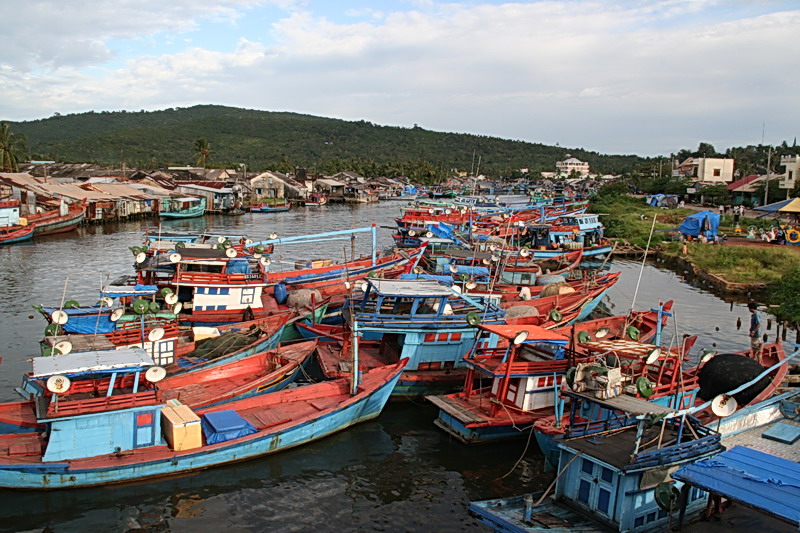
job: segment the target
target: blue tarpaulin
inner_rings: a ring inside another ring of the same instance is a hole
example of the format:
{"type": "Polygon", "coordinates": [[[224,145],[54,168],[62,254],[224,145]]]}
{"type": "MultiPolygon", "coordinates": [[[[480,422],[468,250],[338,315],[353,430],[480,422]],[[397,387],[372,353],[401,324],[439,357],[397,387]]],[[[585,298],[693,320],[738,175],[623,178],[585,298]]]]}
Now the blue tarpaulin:
{"type": "Polygon", "coordinates": [[[720,214],[709,211],[702,211],[688,216],[678,228],[678,231],[687,236],[699,237],[701,233],[709,240],[713,240],[717,235],[720,219],[720,214]]]}
{"type": "Polygon", "coordinates": [[[736,446],[712,458],[684,466],[672,474],[673,478],[732,500],[740,502],[791,523],[795,526],[800,526],[800,464],[786,459],[743,446],[736,446]]]}
{"type": "Polygon", "coordinates": [[[203,416],[201,421],[204,435],[208,444],[214,444],[223,442],[255,433],[257,431],[255,427],[233,410],[225,410],[208,413],[203,416]]]}
{"type": "Polygon", "coordinates": [[[228,262],[226,273],[233,274],[231,273],[236,273],[251,274],[251,269],[249,263],[247,259],[233,259],[228,262]]]}

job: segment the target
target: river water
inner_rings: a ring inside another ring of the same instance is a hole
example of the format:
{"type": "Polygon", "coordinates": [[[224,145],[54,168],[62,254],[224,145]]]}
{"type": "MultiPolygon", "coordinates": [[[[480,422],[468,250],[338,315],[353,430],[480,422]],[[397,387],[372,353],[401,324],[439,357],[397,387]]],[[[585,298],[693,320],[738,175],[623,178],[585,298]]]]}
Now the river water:
{"type": "MultiPolygon", "coordinates": [[[[0,529],[12,531],[87,531],[93,529],[123,531],[486,531],[467,511],[468,501],[545,489],[551,478],[543,472],[534,440],[473,448],[461,445],[432,424],[437,412],[428,403],[390,403],[378,419],[300,448],[261,459],[178,478],[146,484],[42,493],[0,490],[0,529]]],[[[0,400],[13,400],[21,374],[31,368],[27,359],[35,354],[46,323],[30,307],[35,304],[58,305],[66,289],[66,297],[87,304],[96,302],[98,289],[106,281],[131,272],[133,257],[127,247],[141,244],[144,231],[158,223],[153,220],[83,228],[66,235],[39,238],[32,244],[0,247],[0,280],[4,295],[0,307],[0,400]]],[[[700,349],[739,350],[747,348],[748,311],[743,304],[732,304],[684,281],[680,275],[654,265],[614,259],[607,266],[624,274],[606,298],[606,305],[615,313],[627,312],[636,293],[635,309],[651,309],[661,300],[674,299],[677,328],[670,323],[665,340],[685,334],[699,335],[695,353],[700,349]],[[745,326],[736,328],[737,317],[745,326]]],[[[271,231],[286,236],[370,226],[390,226],[401,209],[395,202],[356,206],[332,205],[273,214],[249,214],[239,217],[212,217],[163,223],[162,230],[217,230],[264,240],[271,231]]],[[[350,254],[350,241],[335,241],[313,245],[279,247],[272,258],[288,268],[296,259],[329,258],[339,261],[350,254]]],[[[378,229],[380,250],[391,245],[390,230],[378,229]]],[[[357,253],[368,253],[370,238],[365,234],[356,240],[357,253]]],[[[747,517],[736,523],[734,529],[765,526],[747,517]]]]}

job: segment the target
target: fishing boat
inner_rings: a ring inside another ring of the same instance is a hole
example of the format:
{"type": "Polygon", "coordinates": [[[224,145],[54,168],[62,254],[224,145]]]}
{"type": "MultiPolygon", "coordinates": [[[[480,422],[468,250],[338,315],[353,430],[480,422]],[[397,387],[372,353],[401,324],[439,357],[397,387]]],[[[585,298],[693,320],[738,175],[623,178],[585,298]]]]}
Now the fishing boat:
{"type": "Polygon", "coordinates": [[[324,194],[318,193],[311,193],[304,201],[304,206],[318,207],[324,205],[328,202],[328,198],[324,194]]]}
{"type": "MultiPolygon", "coordinates": [[[[709,428],[690,416],[677,416],[676,410],[640,399],[627,397],[599,398],[592,394],[569,392],[575,412],[585,409],[600,409],[613,413],[620,425],[611,432],[601,425],[588,425],[558,445],[558,477],[545,493],[471,502],[469,510],[482,522],[495,531],[531,532],[614,531],[627,532],[664,530],[677,516],[678,506],[673,487],[669,482],[669,472],[686,465],[712,457],[722,450],[719,433],[709,428]]],[[[686,492],[686,516],[699,516],[706,507],[708,496],[705,491],[695,489],[686,492]]]]}
{"type": "Polygon", "coordinates": [[[14,433],[46,430],[45,426],[37,421],[37,403],[51,400],[54,393],[47,385],[60,378],[66,385],[60,389],[58,403],[52,403],[55,416],[63,416],[71,411],[80,412],[125,404],[165,403],[170,400],[176,400],[192,408],[206,407],[283,389],[295,381],[316,348],[316,341],[311,341],[251,354],[244,358],[230,360],[223,365],[200,367],[191,372],[173,373],[163,367],[156,366],[146,351],[140,348],[84,352],[72,352],[55,357],[33,358],[33,372],[27,373],[18,391],[27,401],[0,403],[0,433],[14,433]]]}
{"type": "MultiPolygon", "coordinates": [[[[493,332],[502,339],[496,349],[479,348],[479,344],[464,358],[469,369],[465,379],[463,391],[454,394],[425,397],[440,409],[435,424],[466,444],[476,444],[529,436],[535,423],[563,406],[557,399],[568,369],[585,364],[592,357],[582,345],[590,339],[588,331],[598,334],[599,328],[579,324],[568,327],[552,328],[526,317],[508,320],[504,325],[478,326],[484,333],[493,332]],[[576,335],[576,328],[580,328],[581,335],[576,335]]],[[[660,316],[656,310],[648,312],[640,312],[633,316],[650,318],[636,321],[643,329],[610,328],[610,322],[603,322],[600,338],[609,339],[631,335],[649,338],[654,334],[645,328],[667,320],[667,315],[660,316]]]]}
{"type": "Polygon", "coordinates": [[[19,225],[15,226],[0,227],[0,245],[5,244],[11,244],[30,240],[33,236],[33,226],[23,226],[19,225]]]}
{"type": "Polygon", "coordinates": [[[27,215],[26,219],[29,226],[33,226],[35,236],[63,233],[71,231],[77,228],[84,221],[86,210],[84,203],[77,203],[67,204],[62,201],[61,207],[39,213],[27,215]]]}
{"type": "MultiPolygon", "coordinates": [[[[770,397],[779,385],[787,371],[785,363],[786,355],[780,343],[764,345],[761,362],[749,358],[749,351],[736,354],[709,354],[701,364],[686,368],[688,347],[684,345],[675,350],[662,350],[658,345],[626,340],[603,340],[582,342],[583,348],[594,360],[576,367],[574,373],[568,376],[562,392],[604,389],[610,394],[646,400],[676,409],[687,409],[702,405],[705,401],[748,381],[765,368],[775,367],[772,374],[738,395],[741,406],[756,403],[770,397]],[[714,365],[710,363],[717,357],[721,357],[714,365]],[[610,366],[607,357],[613,357],[613,362],[610,366]],[[612,375],[615,387],[609,386],[612,375]],[[608,376],[598,381],[598,376],[608,376]]],[[[573,434],[569,425],[576,417],[563,415],[563,405],[558,405],[555,413],[539,419],[533,425],[533,431],[540,449],[551,466],[555,466],[558,441],[573,434]]],[[[584,424],[605,424],[609,428],[616,426],[611,413],[601,410],[577,413],[577,418],[584,424]]],[[[697,419],[707,423],[718,419],[709,408],[693,413],[697,419]]]]}
{"type": "Polygon", "coordinates": [[[32,238],[33,234],[33,226],[29,225],[27,219],[20,217],[20,201],[13,199],[0,201],[0,245],[5,244],[11,244],[28,240],[32,238]]]}
{"type": "Polygon", "coordinates": [[[284,212],[290,210],[291,206],[291,202],[286,202],[283,204],[270,204],[264,203],[250,207],[250,211],[254,213],[263,213],[284,212]]]}
{"type": "Polygon", "coordinates": [[[47,433],[0,435],[0,488],[59,489],[142,481],[160,477],[180,475],[278,452],[311,442],[378,416],[382,410],[405,364],[402,360],[394,365],[364,372],[360,380],[341,379],[313,384],[234,401],[218,406],[194,410],[182,404],[126,405],[100,411],[57,415],[51,405],[59,400],[57,393],[37,420],[50,428],[47,433]]]}
{"type": "MultiPolygon", "coordinates": [[[[364,370],[395,362],[399,359],[408,358],[408,365],[392,395],[399,397],[408,397],[426,394],[450,392],[462,387],[467,368],[461,357],[473,344],[477,331],[473,326],[479,323],[500,323],[504,312],[492,302],[484,299],[465,297],[457,292],[432,280],[394,280],[368,279],[362,282],[362,293],[356,293],[343,310],[350,318],[349,335],[345,333],[346,342],[358,344],[360,366],[364,370]]],[[[349,361],[342,361],[342,353],[348,352],[337,344],[321,344],[317,353],[323,373],[329,378],[338,377],[349,368],[349,361]]],[[[489,336],[482,341],[487,347],[496,346],[497,336],[489,336]]]]}
{"type": "Polygon", "coordinates": [[[188,197],[170,198],[166,198],[162,200],[159,215],[161,218],[172,219],[182,219],[199,217],[204,215],[206,207],[206,201],[205,197],[201,197],[187,196],[188,197]]]}

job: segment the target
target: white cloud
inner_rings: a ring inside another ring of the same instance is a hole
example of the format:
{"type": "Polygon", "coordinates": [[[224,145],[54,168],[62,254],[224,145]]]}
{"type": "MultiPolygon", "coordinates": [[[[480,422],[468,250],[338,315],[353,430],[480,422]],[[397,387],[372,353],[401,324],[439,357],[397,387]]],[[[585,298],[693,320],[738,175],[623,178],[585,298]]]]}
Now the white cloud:
{"type": "Polygon", "coordinates": [[[149,48],[120,68],[107,68],[112,41],[166,33],[182,44],[199,20],[223,20],[217,31],[234,32],[244,10],[257,11],[257,1],[169,2],[169,8],[152,1],[105,3],[91,13],[77,10],[67,18],[83,21],[50,43],[17,42],[19,54],[0,56],[0,117],[19,119],[92,109],[150,109],[208,103],[281,111],[285,110],[379,123],[464,132],[572,146],[617,153],[666,153],[707,141],[725,146],[760,141],[760,123],[765,120],[776,141],[794,136],[800,106],[795,105],[800,76],[790,63],[800,50],[796,36],[800,27],[800,10],[758,11],[756,4],[720,11],[716,2],[680,1],[644,1],[610,5],[604,2],[544,2],[489,5],[419,3],[416,11],[369,11],[340,9],[359,22],[344,25],[316,15],[301,3],[286,2],[287,15],[263,29],[266,45],[242,37],[232,52],[213,51],[203,44],[207,35],[195,31],[181,52],[158,56],[149,48]]]}

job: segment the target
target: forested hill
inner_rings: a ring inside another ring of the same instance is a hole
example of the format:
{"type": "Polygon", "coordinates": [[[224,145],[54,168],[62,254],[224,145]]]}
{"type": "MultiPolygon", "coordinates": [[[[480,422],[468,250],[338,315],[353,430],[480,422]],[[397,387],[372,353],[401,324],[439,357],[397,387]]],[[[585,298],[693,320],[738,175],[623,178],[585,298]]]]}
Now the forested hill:
{"type": "Polygon", "coordinates": [[[476,135],[435,132],[416,127],[408,128],[382,126],[363,121],[354,122],[293,113],[258,111],[211,105],[148,112],[92,112],[55,116],[40,120],[10,123],[14,132],[26,135],[32,158],[68,162],[90,162],[118,166],[124,161],[129,167],[150,168],[195,163],[195,141],[204,137],[210,145],[212,166],[232,168],[244,162],[251,169],[287,170],[297,166],[324,173],[350,169],[369,175],[409,174],[408,167],[424,168],[430,177],[441,177],[455,169],[468,172],[480,163],[480,172],[492,176],[515,176],[524,167],[534,172],[555,170],[555,161],[564,160],[566,153],[589,162],[593,171],[603,173],[628,173],[643,161],[635,155],[604,155],[576,148],[564,148],[476,135]]]}

